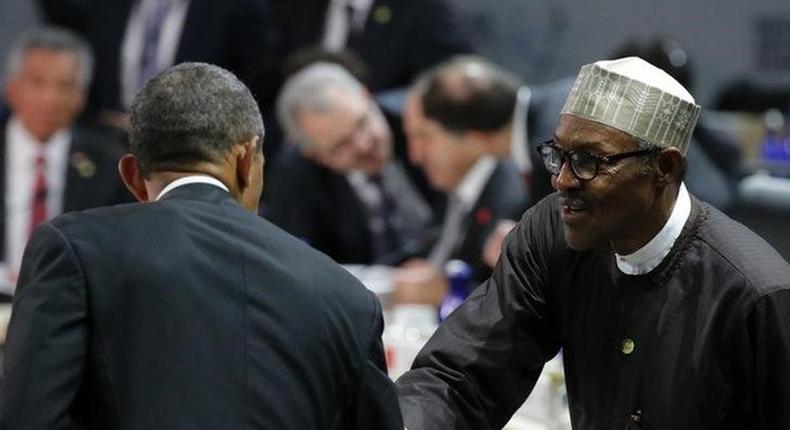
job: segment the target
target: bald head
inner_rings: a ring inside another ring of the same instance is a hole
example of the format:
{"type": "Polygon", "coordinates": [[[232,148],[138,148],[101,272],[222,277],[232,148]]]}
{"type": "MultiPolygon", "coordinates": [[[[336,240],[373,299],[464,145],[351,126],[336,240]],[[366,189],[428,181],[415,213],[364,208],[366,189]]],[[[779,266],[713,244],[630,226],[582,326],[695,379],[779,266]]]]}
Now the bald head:
{"type": "Polygon", "coordinates": [[[436,121],[444,128],[451,132],[460,133],[468,131],[476,131],[488,133],[495,132],[510,124],[517,98],[517,93],[521,83],[519,79],[509,72],[481,58],[472,56],[460,56],[439,65],[427,80],[422,101],[425,116],[436,121]]]}

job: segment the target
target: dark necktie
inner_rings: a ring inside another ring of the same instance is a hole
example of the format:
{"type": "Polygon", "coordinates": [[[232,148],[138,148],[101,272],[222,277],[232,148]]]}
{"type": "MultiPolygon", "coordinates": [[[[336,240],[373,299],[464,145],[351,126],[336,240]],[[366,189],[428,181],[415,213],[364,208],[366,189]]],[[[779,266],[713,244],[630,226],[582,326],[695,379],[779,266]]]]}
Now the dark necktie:
{"type": "Polygon", "coordinates": [[[463,201],[454,193],[448,195],[448,202],[445,217],[442,226],[440,237],[432,249],[429,255],[429,260],[437,266],[442,267],[450,258],[453,252],[457,247],[462,237],[462,230],[464,218],[466,211],[463,201]]]}
{"type": "Polygon", "coordinates": [[[384,186],[382,176],[378,175],[370,178],[371,183],[377,188],[380,198],[379,203],[372,211],[372,215],[371,230],[373,242],[373,253],[374,259],[387,255],[393,251],[397,245],[397,233],[394,227],[393,218],[395,214],[395,204],[391,195],[384,186]]]}
{"type": "Polygon", "coordinates": [[[327,8],[326,21],[322,46],[329,51],[335,52],[343,50],[347,45],[349,35],[351,32],[354,10],[350,1],[346,0],[331,0],[327,8]]]}
{"type": "Polygon", "coordinates": [[[47,219],[47,198],[48,190],[46,174],[46,160],[43,154],[39,154],[36,159],[35,166],[35,177],[33,190],[33,194],[31,202],[31,212],[29,232],[32,232],[36,227],[47,219]]]}
{"type": "Polygon", "coordinates": [[[160,43],[160,37],[164,22],[169,10],[170,0],[154,0],[154,4],[147,10],[143,7],[144,17],[144,32],[143,47],[141,55],[140,70],[138,84],[138,89],[140,88],[159,71],[158,58],[160,43]]]}

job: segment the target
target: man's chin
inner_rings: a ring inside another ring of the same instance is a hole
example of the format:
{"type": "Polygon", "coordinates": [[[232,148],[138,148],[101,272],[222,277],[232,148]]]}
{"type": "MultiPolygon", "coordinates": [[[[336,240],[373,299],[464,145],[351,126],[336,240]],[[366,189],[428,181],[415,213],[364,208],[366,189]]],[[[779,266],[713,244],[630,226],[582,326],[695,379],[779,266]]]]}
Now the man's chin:
{"type": "Polygon", "coordinates": [[[571,249],[575,251],[585,251],[595,247],[595,242],[592,238],[587,235],[582,234],[574,231],[566,226],[564,226],[564,235],[567,246],[571,249]]]}
{"type": "Polygon", "coordinates": [[[358,169],[369,175],[375,175],[380,174],[383,168],[385,163],[379,159],[374,161],[367,161],[359,163],[358,165],[358,169]]]}

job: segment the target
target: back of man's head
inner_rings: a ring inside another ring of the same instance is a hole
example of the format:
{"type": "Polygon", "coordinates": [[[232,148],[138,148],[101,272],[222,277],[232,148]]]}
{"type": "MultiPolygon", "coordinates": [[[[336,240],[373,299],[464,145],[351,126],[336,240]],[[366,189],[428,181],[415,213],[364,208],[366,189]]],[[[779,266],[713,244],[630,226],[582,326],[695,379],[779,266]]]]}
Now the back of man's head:
{"type": "Polygon", "coordinates": [[[422,104],[425,116],[436,121],[443,127],[449,131],[460,133],[472,130],[486,133],[499,131],[511,122],[517,98],[517,93],[521,83],[515,75],[481,58],[472,56],[459,56],[441,64],[428,76],[422,99],[422,104]]]}
{"type": "Polygon", "coordinates": [[[184,63],[166,70],[149,81],[135,98],[131,107],[130,147],[144,176],[156,171],[185,171],[194,163],[219,161],[234,145],[248,142],[256,136],[263,137],[264,129],[259,109],[248,88],[231,73],[219,67],[202,63],[184,63]]]}

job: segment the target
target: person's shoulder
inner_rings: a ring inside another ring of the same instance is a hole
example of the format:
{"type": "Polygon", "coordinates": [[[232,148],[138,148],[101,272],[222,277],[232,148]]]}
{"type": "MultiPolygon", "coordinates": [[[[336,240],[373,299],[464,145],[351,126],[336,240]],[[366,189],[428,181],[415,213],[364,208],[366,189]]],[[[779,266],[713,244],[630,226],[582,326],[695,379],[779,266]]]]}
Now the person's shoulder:
{"type": "Polygon", "coordinates": [[[347,270],[325,254],[319,251],[267,220],[259,218],[262,234],[266,236],[268,242],[272,245],[271,258],[278,266],[287,268],[295,288],[312,300],[322,303],[321,311],[328,314],[341,313],[352,315],[356,318],[368,319],[374,316],[379,309],[375,302],[375,295],[347,270]]]}
{"type": "Polygon", "coordinates": [[[300,239],[290,234],[275,224],[261,217],[256,217],[262,228],[262,233],[273,243],[277,244],[277,253],[282,259],[292,261],[295,266],[307,269],[303,273],[319,288],[321,293],[330,293],[337,288],[345,289],[347,285],[351,285],[357,291],[367,291],[362,285],[349,271],[345,269],[328,256],[312,247],[300,239]]]}
{"type": "Polygon", "coordinates": [[[281,148],[275,159],[275,165],[282,170],[289,170],[295,168],[306,168],[312,165],[313,163],[306,159],[303,155],[298,145],[286,145],[281,148]]]}
{"type": "Polygon", "coordinates": [[[297,145],[290,145],[281,149],[280,153],[276,157],[272,171],[271,180],[272,186],[282,185],[305,184],[310,184],[332,178],[341,176],[334,173],[305,156],[297,145]]]}
{"type": "Polygon", "coordinates": [[[103,228],[108,228],[112,229],[113,225],[117,225],[130,216],[135,216],[146,210],[146,205],[138,203],[127,203],[113,206],[107,206],[68,212],[60,215],[51,220],[50,224],[57,229],[66,232],[76,232],[87,229],[99,230],[103,228]]]}
{"type": "Polygon", "coordinates": [[[755,294],[760,295],[777,288],[790,288],[790,264],[769,244],[762,238],[742,224],[730,218],[709,204],[697,201],[701,222],[694,238],[698,244],[697,250],[705,253],[704,258],[710,259],[710,264],[726,268],[731,281],[740,281],[746,287],[754,290],[755,294]]]}
{"type": "Polygon", "coordinates": [[[124,137],[121,132],[113,128],[96,124],[86,123],[81,123],[72,126],[72,152],[84,152],[89,155],[103,157],[116,160],[127,151],[124,141],[124,137]]]}

